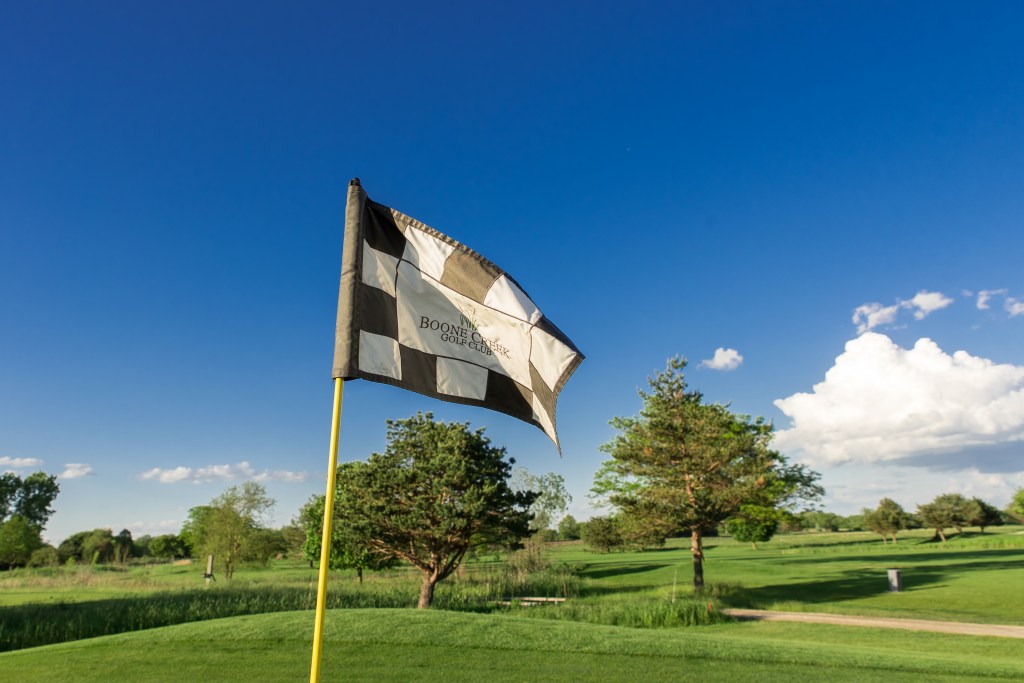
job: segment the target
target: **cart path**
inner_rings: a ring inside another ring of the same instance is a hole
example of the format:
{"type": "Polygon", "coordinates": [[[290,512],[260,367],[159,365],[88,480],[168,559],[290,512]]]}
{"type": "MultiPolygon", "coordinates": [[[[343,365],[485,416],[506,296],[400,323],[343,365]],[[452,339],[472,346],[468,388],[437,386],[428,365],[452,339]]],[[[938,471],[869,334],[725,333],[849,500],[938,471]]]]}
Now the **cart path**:
{"type": "Polygon", "coordinates": [[[788,621],[909,630],[971,635],[1016,638],[1024,639],[1024,626],[939,621],[915,619],[885,618],[806,612],[790,612],[744,609],[724,609],[723,613],[740,620],[788,621]]]}

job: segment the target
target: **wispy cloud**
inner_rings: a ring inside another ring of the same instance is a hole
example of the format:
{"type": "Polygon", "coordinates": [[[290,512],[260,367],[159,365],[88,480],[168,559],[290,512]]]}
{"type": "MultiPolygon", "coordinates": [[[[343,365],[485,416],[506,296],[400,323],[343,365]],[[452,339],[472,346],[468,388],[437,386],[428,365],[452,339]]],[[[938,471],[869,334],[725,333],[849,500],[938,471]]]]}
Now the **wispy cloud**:
{"type": "Polygon", "coordinates": [[[301,483],[308,479],[308,473],[283,470],[270,470],[256,471],[247,460],[234,464],[223,464],[197,468],[181,466],[169,469],[154,468],[138,475],[143,480],[154,480],[167,484],[186,482],[197,484],[219,481],[225,482],[246,480],[265,481],[280,481],[290,483],[301,483]]]}
{"type": "Polygon", "coordinates": [[[713,358],[701,361],[700,366],[714,370],[725,371],[733,370],[739,367],[743,361],[743,356],[735,349],[718,347],[715,352],[713,358]]]}
{"type": "Polygon", "coordinates": [[[981,290],[978,294],[976,302],[976,307],[980,310],[988,310],[990,306],[989,302],[993,296],[1004,296],[1008,293],[1006,289],[999,289],[997,290],[981,290]]]}
{"type": "Polygon", "coordinates": [[[66,463],[64,471],[60,474],[60,478],[65,479],[76,479],[94,474],[94,471],[91,465],[84,463],[66,463]]]}
{"type": "Polygon", "coordinates": [[[14,458],[7,456],[0,456],[0,467],[6,471],[36,467],[42,465],[43,461],[36,458],[14,458]]]}
{"type": "Polygon", "coordinates": [[[939,292],[931,292],[923,290],[910,299],[899,299],[894,305],[886,306],[877,302],[866,303],[854,309],[852,321],[857,327],[858,333],[863,334],[883,325],[894,323],[902,310],[910,310],[916,320],[922,320],[933,312],[947,307],[953,303],[953,299],[939,292]]]}
{"type": "Polygon", "coordinates": [[[891,323],[895,320],[900,309],[900,304],[885,307],[879,303],[870,303],[859,306],[855,309],[852,317],[852,322],[857,325],[858,333],[862,334],[879,326],[891,323]]]}
{"type": "Polygon", "coordinates": [[[953,303],[953,299],[946,296],[939,292],[931,292],[921,291],[908,301],[902,302],[904,306],[912,309],[915,319],[921,320],[933,312],[947,307],[953,303]]]}

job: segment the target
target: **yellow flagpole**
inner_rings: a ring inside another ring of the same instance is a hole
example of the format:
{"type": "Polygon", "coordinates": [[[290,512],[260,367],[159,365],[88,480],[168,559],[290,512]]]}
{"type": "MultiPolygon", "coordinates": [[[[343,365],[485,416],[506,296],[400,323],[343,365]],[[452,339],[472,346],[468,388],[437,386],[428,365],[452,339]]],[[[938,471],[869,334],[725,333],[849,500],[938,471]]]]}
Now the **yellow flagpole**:
{"type": "Polygon", "coordinates": [[[337,458],[343,388],[344,380],[335,377],[334,398],[327,484],[324,509],[324,516],[318,585],[310,683],[319,683],[323,635],[323,626],[326,604],[326,589],[335,498],[337,458]]]}

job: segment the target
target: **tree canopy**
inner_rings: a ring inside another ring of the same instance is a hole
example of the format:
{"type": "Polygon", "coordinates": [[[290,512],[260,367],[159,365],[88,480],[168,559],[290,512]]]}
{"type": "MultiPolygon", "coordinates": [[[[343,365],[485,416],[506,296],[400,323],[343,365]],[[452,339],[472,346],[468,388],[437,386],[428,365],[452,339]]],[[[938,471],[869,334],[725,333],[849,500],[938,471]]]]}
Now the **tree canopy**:
{"type": "Polygon", "coordinates": [[[801,500],[815,499],[824,492],[816,483],[820,475],[798,464],[789,464],[781,454],[769,448],[773,427],[762,419],[732,413],[726,405],[704,402],[702,393],[688,389],[683,373],[687,361],[681,358],[670,359],[665,370],[648,379],[649,391],[639,391],[644,406],[638,417],[615,417],[610,423],[619,433],[602,449],[611,455],[597,475],[593,492],[628,514],[665,533],[690,532],[695,590],[703,589],[703,535],[747,506],[786,510],[801,500]]]}
{"type": "Polygon", "coordinates": [[[871,531],[880,534],[884,544],[887,536],[891,537],[893,544],[897,542],[896,533],[909,527],[912,517],[896,502],[888,498],[883,498],[875,510],[865,510],[863,523],[871,531]]]}
{"type": "Polygon", "coordinates": [[[39,530],[43,529],[54,511],[51,506],[59,491],[56,476],[39,471],[22,478],[12,472],[0,472],[0,523],[14,516],[19,517],[39,530]]]}
{"type": "MultiPolygon", "coordinates": [[[[338,505],[332,527],[329,567],[336,570],[354,569],[361,584],[365,570],[377,571],[397,566],[400,562],[396,555],[376,549],[360,533],[365,527],[347,524],[338,519],[338,505]]],[[[319,495],[312,498],[299,510],[298,523],[304,531],[303,556],[313,567],[319,563],[321,555],[325,495],[319,495]]],[[[339,501],[348,487],[342,481],[348,482],[352,470],[363,465],[359,462],[341,464],[338,469],[336,495],[339,501]]]]}
{"type": "Polygon", "coordinates": [[[60,491],[55,476],[39,471],[22,478],[13,472],[0,472],[0,567],[24,566],[28,563],[33,553],[44,545],[41,536],[41,532],[54,511],[51,505],[60,491]]]}
{"type": "Polygon", "coordinates": [[[403,420],[388,421],[385,453],[371,455],[365,462],[338,468],[335,524],[374,552],[407,561],[421,571],[422,583],[418,607],[430,607],[437,583],[452,574],[472,547],[513,542],[529,534],[530,508],[538,495],[531,491],[514,491],[508,484],[513,461],[504,459],[506,449],[492,446],[481,430],[471,431],[467,424],[435,422],[430,412],[403,420]]]}
{"type": "Polygon", "coordinates": [[[572,497],[566,489],[564,477],[554,473],[535,475],[522,466],[515,466],[512,471],[510,484],[513,489],[519,491],[532,491],[538,494],[530,509],[533,519],[530,525],[532,530],[540,532],[550,529],[554,522],[557,514],[564,513],[572,501],[572,497]]]}
{"type": "Polygon", "coordinates": [[[205,506],[198,506],[189,510],[188,519],[182,530],[181,536],[193,549],[203,554],[213,555],[222,565],[225,578],[231,579],[239,562],[260,558],[260,551],[264,544],[264,539],[260,532],[265,526],[265,518],[276,502],[267,495],[265,487],[258,482],[250,481],[240,486],[232,486],[205,506]]]}
{"type": "Polygon", "coordinates": [[[962,529],[970,523],[971,509],[970,502],[963,495],[954,493],[939,494],[931,503],[918,506],[917,514],[924,526],[934,529],[936,535],[944,544],[947,540],[944,530],[951,527],[962,533],[962,529]]]}

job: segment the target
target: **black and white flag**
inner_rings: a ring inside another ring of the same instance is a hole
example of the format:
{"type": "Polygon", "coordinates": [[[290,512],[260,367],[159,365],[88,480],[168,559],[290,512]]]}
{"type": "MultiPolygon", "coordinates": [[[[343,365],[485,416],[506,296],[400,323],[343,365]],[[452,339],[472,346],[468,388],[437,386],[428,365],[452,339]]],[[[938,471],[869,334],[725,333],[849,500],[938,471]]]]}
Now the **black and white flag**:
{"type": "Polygon", "coordinates": [[[558,394],[584,357],[569,339],[546,318],[518,284],[500,268],[462,244],[401,213],[368,199],[357,179],[349,185],[333,371],[333,378],[363,379],[390,384],[436,398],[494,409],[538,426],[558,445],[555,423],[555,407],[558,394]]]}

